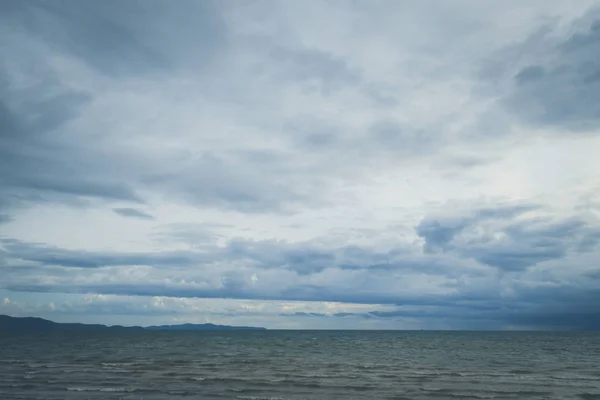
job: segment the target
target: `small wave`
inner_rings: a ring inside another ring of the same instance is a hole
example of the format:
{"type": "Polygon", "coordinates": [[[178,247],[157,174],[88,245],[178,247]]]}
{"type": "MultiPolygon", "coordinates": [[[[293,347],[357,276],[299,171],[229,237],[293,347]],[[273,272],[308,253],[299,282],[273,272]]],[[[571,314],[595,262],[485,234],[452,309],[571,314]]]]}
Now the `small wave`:
{"type": "Polygon", "coordinates": [[[193,376],[186,378],[188,379],[198,381],[204,381],[208,384],[217,384],[221,385],[228,384],[241,384],[257,386],[263,387],[270,386],[276,386],[283,382],[287,382],[287,379],[269,379],[265,378],[261,379],[254,378],[234,377],[221,376],[205,377],[194,377],[193,376]]]}
{"type": "Polygon", "coordinates": [[[564,375],[554,375],[556,376],[551,376],[551,379],[559,380],[576,381],[596,381],[599,379],[597,378],[592,376],[578,375],[570,375],[572,376],[564,375]]]}
{"type": "Polygon", "coordinates": [[[13,383],[15,384],[5,385],[0,385],[0,389],[1,388],[5,387],[3,388],[19,389],[23,390],[24,389],[26,390],[38,388],[37,387],[36,385],[28,384],[19,384],[13,383]]]}
{"type": "Polygon", "coordinates": [[[553,393],[544,391],[520,390],[479,390],[476,392],[459,392],[455,389],[430,387],[424,387],[420,390],[438,394],[450,397],[469,398],[489,399],[496,398],[498,395],[503,396],[509,395],[530,396],[547,396],[553,393]]]}
{"type": "Polygon", "coordinates": [[[134,392],[138,390],[139,389],[133,388],[114,388],[92,387],[71,387],[66,389],[67,391],[86,392],[134,392]]]}
{"type": "Polygon", "coordinates": [[[536,372],[531,370],[518,369],[514,369],[507,372],[510,374],[523,375],[536,374],[536,372]]]}
{"type": "Polygon", "coordinates": [[[245,364],[257,364],[264,365],[269,363],[269,361],[268,360],[254,359],[236,359],[225,362],[228,364],[242,365],[245,364]]]}
{"type": "Polygon", "coordinates": [[[254,396],[249,396],[239,395],[241,396],[236,396],[237,399],[244,400],[286,400],[286,399],[282,397],[254,396]]]}
{"type": "Polygon", "coordinates": [[[437,396],[442,396],[445,398],[449,398],[472,399],[494,399],[495,397],[493,394],[475,393],[455,392],[454,390],[435,388],[420,388],[424,391],[431,392],[437,396]]]}
{"type": "Polygon", "coordinates": [[[168,392],[169,395],[184,396],[189,396],[194,394],[196,393],[185,390],[172,390],[168,392]]]}
{"type": "Polygon", "coordinates": [[[384,373],[382,374],[377,374],[376,377],[386,379],[398,379],[399,377],[399,375],[395,374],[388,374],[384,373]]]}
{"type": "MultiPolygon", "coordinates": [[[[79,369],[61,369],[60,372],[64,374],[69,374],[85,372],[83,373],[92,372],[96,373],[98,371],[94,369],[85,368],[81,368],[79,369]]],[[[118,372],[115,370],[113,370],[113,372],[118,372]]],[[[130,371],[125,371],[128,372],[130,371]]]]}
{"type": "Polygon", "coordinates": [[[142,363],[128,362],[118,362],[110,363],[104,362],[100,364],[104,367],[123,367],[128,366],[143,365],[142,363]]]}
{"type": "Polygon", "coordinates": [[[368,364],[356,365],[354,367],[361,370],[383,369],[387,369],[390,367],[387,365],[378,364],[374,364],[366,363],[368,364]]]}
{"type": "Polygon", "coordinates": [[[52,368],[55,366],[46,365],[48,364],[38,363],[28,363],[27,362],[26,367],[34,369],[40,369],[45,368],[43,369],[52,368]]]}

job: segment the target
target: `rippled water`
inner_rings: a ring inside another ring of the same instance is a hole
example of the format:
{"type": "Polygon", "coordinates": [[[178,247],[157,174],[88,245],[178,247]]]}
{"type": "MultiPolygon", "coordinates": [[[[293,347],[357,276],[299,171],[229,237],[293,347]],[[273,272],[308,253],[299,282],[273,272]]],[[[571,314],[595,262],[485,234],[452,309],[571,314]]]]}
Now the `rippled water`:
{"type": "Polygon", "coordinates": [[[0,399],[311,399],[596,399],[600,399],[600,335],[579,333],[380,332],[269,331],[263,332],[129,332],[122,333],[39,335],[0,338],[0,399]]]}

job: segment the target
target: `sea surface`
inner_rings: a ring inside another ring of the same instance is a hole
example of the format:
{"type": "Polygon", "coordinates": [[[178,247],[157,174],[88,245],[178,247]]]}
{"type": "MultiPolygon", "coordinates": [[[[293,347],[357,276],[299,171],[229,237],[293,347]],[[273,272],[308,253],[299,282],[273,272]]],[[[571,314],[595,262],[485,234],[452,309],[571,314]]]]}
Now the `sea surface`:
{"type": "Polygon", "coordinates": [[[71,333],[0,337],[0,400],[24,399],[249,399],[488,399],[600,399],[600,334],[585,333],[447,332],[282,331],[253,332],[133,332],[71,333]]]}

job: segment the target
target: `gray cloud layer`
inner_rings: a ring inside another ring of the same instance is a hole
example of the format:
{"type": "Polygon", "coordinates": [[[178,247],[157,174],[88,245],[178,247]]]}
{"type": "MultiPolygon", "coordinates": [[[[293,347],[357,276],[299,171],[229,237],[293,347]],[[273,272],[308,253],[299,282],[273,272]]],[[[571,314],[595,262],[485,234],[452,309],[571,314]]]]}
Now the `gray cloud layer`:
{"type": "Polygon", "coordinates": [[[521,66],[514,75],[509,93],[505,97],[504,101],[508,109],[530,124],[536,126],[549,127],[572,132],[589,132],[598,129],[600,120],[599,96],[600,90],[600,13],[594,8],[578,21],[567,35],[557,37],[549,28],[537,33],[517,50],[522,54],[515,60],[507,60],[521,66]]]}
{"type": "MultiPolygon", "coordinates": [[[[597,9],[583,10],[580,19],[529,30],[504,41],[485,35],[498,22],[468,0],[423,7],[422,2],[332,3],[255,2],[246,6],[213,1],[8,1],[0,3],[0,166],[0,288],[23,293],[87,293],[144,296],[194,297],[393,305],[396,309],[327,314],[327,318],[452,319],[457,327],[598,328],[600,281],[599,253],[600,229],[591,184],[581,186],[591,200],[583,207],[573,193],[570,206],[549,209],[550,198],[525,201],[538,174],[528,180],[500,171],[490,185],[475,170],[493,165],[531,138],[526,136],[581,139],[597,137],[600,118],[600,19],[597,9]],[[71,246],[51,244],[55,232],[70,228],[48,221],[39,235],[25,224],[42,216],[27,211],[57,209],[104,211],[137,236],[149,235],[145,251],[106,250],[102,237],[109,229],[71,246]],[[342,220],[365,219],[365,241],[353,242],[351,228],[330,229],[327,218],[344,213],[342,220]],[[310,233],[299,228],[296,239],[275,239],[295,214],[315,222],[310,233]],[[242,237],[242,228],[263,221],[265,234],[242,237]],[[226,220],[219,226],[199,222],[209,211],[226,220]],[[513,189],[518,201],[500,202],[493,196],[513,189]],[[477,184],[490,190],[492,201],[465,201],[486,196],[475,189],[477,184]],[[463,210],[444,201],[454,198],[463,200],[463,210]],[[381,235],[394,239],[372,244],[381,235]]],[[[325,318],[324,312],[281,313],[298,317],[325,318]]]]}
{"type": "Polygon", "coordinates": [[[407,310],[401,308],[396,312],[338,315],[365,318],[450,318],[463,327],[481,327],[521,326],[553,328],[597,328],[593,321],[600,311],[597,306],[599,268],[590,270],[586,260],[597,256],[600,228],[594,221],[571,217],[556,221],[527,214],[541,210],[536,205],[488,206],[472,211],[467,216],[427,217],[414,229],[425,240],[422,248],[397,247],[383,251],[375,248],[345,245],[335,248],[314,242],[295,243],[233,239],[223,245],[207,242],[194,250],[135,253],[76,251],[7,239],[2,240],[3,288],[18,291],[115,294],[126,295],[308,301],[327,301],[420,307],[407,310]],[[437,284],[413,291],[405,282],[417,282],[423,279],[437,284]]]}
{"type": "Polygon", "coordinates": [[[432,253],[439,252],[457,253],[464,257],[473,258],[484,264],[504,270],[518,271],[545,261],[564,258],[568,253],[592,251],[600,241],[600,228],[578,218],[570,218],[563,221],[550,221],[546,219],[533,219],[511,220],[519,214],[536,209],[533,206],[523,206],[477,211],[471,216],[430,219],[423,220],[417,228],[417,232],[425,241],[425,250],[432,253]]]}
{"type": "Polygon", "coordinates": [[[133,208],[114,208],[113,211],[118,214],[127,217],[151,220],[155,218],[150,214],[144,212],[133,208]]]}

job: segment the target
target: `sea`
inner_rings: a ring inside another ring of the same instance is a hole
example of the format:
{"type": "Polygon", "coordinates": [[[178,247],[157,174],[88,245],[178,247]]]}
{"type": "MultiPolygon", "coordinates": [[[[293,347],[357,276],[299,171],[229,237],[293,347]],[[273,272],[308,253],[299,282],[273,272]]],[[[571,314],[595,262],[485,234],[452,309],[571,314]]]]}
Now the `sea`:
{"type": "Polygon", "coordinates": [[[274,331],[144,332],[118,332],[34,334],[0,337],[0,400],[33,399],[113,399],[118,400],[191,399],[243,399],[252,400],[353,399],[600,399],[600,333],[371,331],[274,331]]]}

